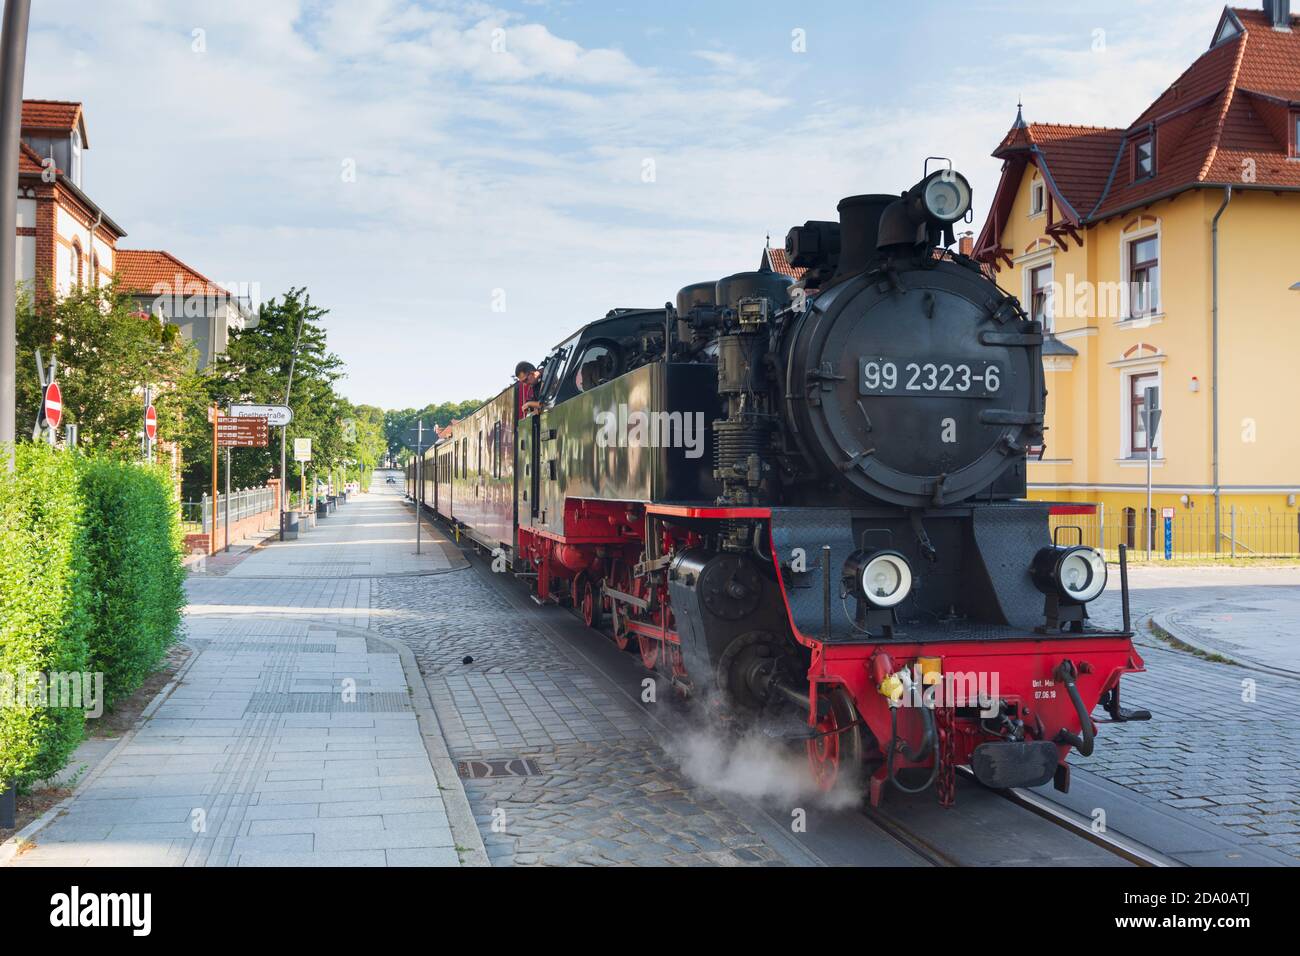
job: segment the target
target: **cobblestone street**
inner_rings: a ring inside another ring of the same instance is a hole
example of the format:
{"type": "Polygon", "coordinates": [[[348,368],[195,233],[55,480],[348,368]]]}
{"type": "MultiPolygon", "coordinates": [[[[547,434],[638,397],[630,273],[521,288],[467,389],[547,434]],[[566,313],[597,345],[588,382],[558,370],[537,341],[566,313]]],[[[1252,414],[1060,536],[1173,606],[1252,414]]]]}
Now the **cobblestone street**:
{"type": "MultiPolygon", "coordinates": [[[[1131,569],[1132,614],[1147,672],[1124,678],[1125,707],[1151,709],[1151,722],[1103,726],[1095,754],[1087,759],[1072,757],[1072,763],[1160,803],[1227,830],[1248,842],[1271,846],[1300,859],[1300,727],[1294,717],[1300,709],[1300,680],[1203,658],[1171,645],[1146,626],[1152,617],[1173,610],[1175,620],[1192,620],[1199,631],[1229,632],[1235,647],[1253,641],[1258,615],[1243,608],[1268,607],[1269,629],[1260,635],[1262,649],[1278,635],[1290,635],[1289,660],[1298,654],[1295,636],[1300,629],[1300,568],[1195,568],[1163,569],[1156,567],[1131,569]],[[1243,627],[1229,631],[1227,616],[1244,616],[1243,627]]],[[[1121,617],[1117,587],[1098,600],[1094,617],[1101,624],[1117,626],[1121,617]]]]}
{"type": "Polygon", "coordinates": [[[458,573],[418,579],[375,580],[375,629],[400,638],[412,648],[427,683],[452,756],[462,764],[523,757],[531,761],[528,775],[465,779],[465,787],[493,864],[755,865],[808,862],[787,845],[773,846],[716,797],[686,778],[649,732],[644,712],[613,692],[605,678],[587,672],[483,579],[479,570],[471,568],[458,573]]]}

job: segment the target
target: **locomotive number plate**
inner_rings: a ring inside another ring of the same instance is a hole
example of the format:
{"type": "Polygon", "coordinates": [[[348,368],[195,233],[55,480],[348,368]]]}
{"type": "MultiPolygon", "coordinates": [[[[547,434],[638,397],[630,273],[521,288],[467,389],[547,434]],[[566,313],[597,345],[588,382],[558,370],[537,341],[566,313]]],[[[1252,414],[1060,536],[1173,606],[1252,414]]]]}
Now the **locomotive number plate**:
{"type": "Polygon", "coordinates": [[[870,395],[975,398],[989,398],[998,395],[1003,382],[1004,370],[998,363],[975,360],[914,360],[875,356],[859,358],[859,394],[870,395]]]}

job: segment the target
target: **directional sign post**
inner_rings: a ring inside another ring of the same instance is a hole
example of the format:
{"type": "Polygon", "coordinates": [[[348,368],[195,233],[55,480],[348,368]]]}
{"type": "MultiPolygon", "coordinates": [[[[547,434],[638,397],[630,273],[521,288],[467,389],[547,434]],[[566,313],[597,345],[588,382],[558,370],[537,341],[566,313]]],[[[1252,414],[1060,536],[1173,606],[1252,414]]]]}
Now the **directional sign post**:
{"type": "Polygon", "coordinates": [[[252,417],[265,418],[270,427],[277,427],[281,429],[280,510],[279,520],[280,540],[285,540],[287,482],[285,470],[285,454],[287,426],[293,419],[293,414],[287,404],[231,404],[230,415],[237,417],[252,417]]]}
{"type": "Polygon", "coordinates": [[[285,405],[253,404],[231,404],[229,414],[233,417],[265,418],[269,427],[282,427],[291,423],[293,419],[293,414],[290,408],[285,405]]]}
{"type": "Polygon", "coordinates": [[[269,444],[267,418],[237,417],[222,415],[216,427],[219,446],[224,448],[241,447],[265,447],[269,444]]]}
{"type": "Polygon", "coordinates": [[[1155,441],[1162,413],[1158,405],[1158,388],[1151,387],[1144,390],[1141,413],[1145,435],[1146,453],[1146,505],[1144,519],[1146,557],[1150,562],[1154,534],[1152,500],[1152,464],[1155,441]]]}
{"type": "Polygon", "coordinates": [[[300,464],[300,509],[306,509],[306,465],[312,459],[311,438],[294,438],[294,460],[300,464]]]}

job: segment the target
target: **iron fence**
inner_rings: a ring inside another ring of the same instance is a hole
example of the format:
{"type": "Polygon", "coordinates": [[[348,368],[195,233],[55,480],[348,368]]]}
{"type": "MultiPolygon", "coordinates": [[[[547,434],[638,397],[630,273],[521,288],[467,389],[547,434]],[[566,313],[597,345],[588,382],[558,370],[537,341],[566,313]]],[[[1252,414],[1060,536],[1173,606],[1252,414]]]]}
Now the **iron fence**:
{"type": "MultiPolygon", "coordinates": [[[[229,503],[225,494],[218,494],[216,501],[216,519],[218,523],[224,523],[228,506],[230,511],[229,517],[232,522],[254,515],[272,510],[275,506],[275,493],[273,488],[266,486],[233,491],[229,497],[229,503]]],[[[190,500],[181,502],[183,524],[187,531],[210,533],[212,529],[213,501],[208,495],[204,494],[199,501],[190,500]]]]}
{"type": "Polygon", "coordinates": [[[1164,518],[1163,509],[1153,509],[1144,517],[1142,508],[1108,508],[1099,503],[1054,509],[1050,522],[1054,540],[1062,544],[1082,543],[1099,549],[1109,558],[1117,558],[1119,544],[1127,545],[1133,559],[1145,558],[1149,546],[1152,559],[1207,559],[1258,557],[1276,558],[1300,556],[1300,514],[1262,509],[1222,508],[1216,525],[1214,511],[1188,512],[1178,508],[1172,518],[1164,518]]]}

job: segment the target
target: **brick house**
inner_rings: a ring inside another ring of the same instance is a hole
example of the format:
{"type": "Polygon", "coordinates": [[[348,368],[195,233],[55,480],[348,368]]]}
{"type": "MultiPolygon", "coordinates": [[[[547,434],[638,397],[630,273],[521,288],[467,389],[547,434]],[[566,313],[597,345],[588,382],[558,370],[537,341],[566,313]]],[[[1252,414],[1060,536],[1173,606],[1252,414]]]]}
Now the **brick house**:
{"type": "Polygon", "coordinates": [[[16,253],[18,282],[34,295],[53,294],[61,296],[92,277],[101,285],[108,284],[113,273],[117,242],[127,234],[82,190],[83,156],[89,146],[84,115],[80,103],[45,100],[24,100],[21,115],[18,212],[16,253]]]}

